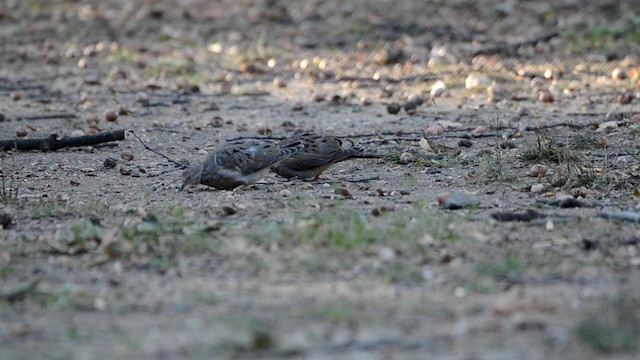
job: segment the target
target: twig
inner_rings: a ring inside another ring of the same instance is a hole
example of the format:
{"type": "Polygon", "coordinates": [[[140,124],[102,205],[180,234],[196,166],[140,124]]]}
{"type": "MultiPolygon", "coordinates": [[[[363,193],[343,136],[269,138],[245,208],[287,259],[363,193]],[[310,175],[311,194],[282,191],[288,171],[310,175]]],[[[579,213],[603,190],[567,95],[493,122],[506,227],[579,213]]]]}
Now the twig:
{"type": "Polygon", "coordinates": [[[545,42],[550,40],[560,35],[559,34],[557,30],[531,39],[509,43],[505,43],[486,47],[474,50],[469,53],[470,56],[475,56],[483,54],[488,55],[496,54],[501,53],[512,53],[521,47],[526,46],[531,46],[535,45],[540,42],[545,42]]]}
{"type": "Polygon", "coordinates": [[[142,144],[145,149],[150,151],[164,158],[178,167],[182,169],[184,169],[188,166],[186,164],[179,162],[151,148],[143,141],[137,135],[133,130],[128,131],[142,144]]]}
{"type": "Polygon", "coordinates": [[[125,140],[124,134],[125,130],[117,130],[115,131],[105,132],[100,134],[61,138],[57,135],[53,134],[46,138],[34,139],[24,139],[2,140],[0,142],[0,151],[13,149],[18,150],[30,150],[53,151],[63,148],[70,147],[76,147],[93,145],[113,141],[125,140]]]}
{"type": "Polygon", "coordinates": [[[598,216],[606,219],[613,220],[620,220],[629,221],[633,222],[640,223],[640,213],[631,211],[620,211],[616,212],[602,212],[598,214],[598,216]]]}
{"type": "Polygon", "coordinates": [[[20,120],[30,120],[51,119],[64,119],[77,118],[77,115],[74,113],[55,113],[51,114],[41,114],[29,115],[19,116],[15,119],[20,120]]]}

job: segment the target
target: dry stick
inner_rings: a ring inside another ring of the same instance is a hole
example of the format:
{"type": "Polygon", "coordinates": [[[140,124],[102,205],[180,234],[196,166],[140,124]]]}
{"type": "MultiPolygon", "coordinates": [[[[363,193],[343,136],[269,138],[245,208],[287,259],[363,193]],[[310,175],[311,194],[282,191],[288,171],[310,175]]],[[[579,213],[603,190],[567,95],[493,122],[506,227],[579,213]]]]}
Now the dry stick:
{"type": "Polygon", "coordinates": [[[20,120],[29,120],[52,119],[66,119],[77,118],[77,115],[74,113],[55,113],[51,114],[41,114],[29,115],[19,116],[15,119],[20,120]]]}
{"type": "Polygon", "coordinates": [[[176,165],[177,165],[177,167],[181,169],[185,169],[187,167],[186,165],[175,160],[151,148],[143,141],[137,135],[133,130],[130,130],[130,133],[142,144],[145,149],[150,151],[164,158],[170,162],[176,165]]]}
{"type": "Polygon", "coordinates": [[[46,138],[34,139],[24,139],[2,140],[0,142],[0,151],[13,149],[18,150],[30,150],[53,151],[63,148],[70,147],[76,147],[93,145],[113,141],[125,140],[124,134],[125,130],[117,130],[93,135],[86,135],[82,136],[61,138],[57,135],[53,134],[46,138]]]}
{"type": "Polygon", "coordinates": [[[474,50],[469,53],[470,56],[476,56],[482,54],[488,55],[502,53],[509,53],[513,52],[519,48],[525,46],[531,46],[535,45],[540,42],[544,42],[549,41],[555,37],[559,36],[559,32],[555,31],[530,39],[511,43],[505,43],[501,44],[478,49],[474,50]]]}

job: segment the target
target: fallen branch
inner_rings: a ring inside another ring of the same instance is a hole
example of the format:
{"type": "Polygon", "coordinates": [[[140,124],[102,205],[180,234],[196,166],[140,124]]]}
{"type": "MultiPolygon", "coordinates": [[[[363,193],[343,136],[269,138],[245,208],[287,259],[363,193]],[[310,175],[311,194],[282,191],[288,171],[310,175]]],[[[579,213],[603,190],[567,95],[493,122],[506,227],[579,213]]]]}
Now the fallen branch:
{"type": "Polygon", "coordinates": [[[554,38],[559,36],[559,33],[556,31],[552,31],[554,32],[547,33],[534,38],[516,42],[510,43],[504,43],[486,47],[470,51],[469,54],[471,56],[475,56],[483,54],[486,55],[490,55],[502,53],[513,53],[521,47],[526,46],[533,46],[541,42],[545,42],[549,41],[554,38]]]}
{"type": "Polygon", "coordinates": [[[19,116],[15,119],[20,120],[29,120],[52,119],[66,119],[77,118],[77,115],[74,113],[55,113],[51,114],[41,114],[29,115],[19,116]]]}
{"type": "Polygon", "coordinates": [[[34,139],[24,139],[0,140],[0,151],[12,150],[13,149],[23,151],[33,150],[50,151],[55,151],[62,148],[88,146],[114,141],[125,140],[124,130],[117,130],[93,135],[89,135],[74,137],[61,138],[57,135],[53,134],[46,138],[34,139]]]}

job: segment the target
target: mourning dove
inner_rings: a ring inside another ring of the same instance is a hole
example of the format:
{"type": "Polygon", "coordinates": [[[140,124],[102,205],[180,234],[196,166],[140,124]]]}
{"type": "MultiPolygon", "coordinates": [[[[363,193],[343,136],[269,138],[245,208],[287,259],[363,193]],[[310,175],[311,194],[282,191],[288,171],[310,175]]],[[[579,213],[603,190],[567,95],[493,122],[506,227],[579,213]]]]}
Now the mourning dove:
{"type": "Polygon", "coordinates": [[[274,141],[250,139],[229,142],[218,149],[206,159],[203,163],[192,165],[183,172],[183,183],[179,190],[183,190],[188,185],[204,184],[219,189],[225,189],[230,190],[242,185],[252,184],[264,177],[272,166],[288,158],[301,150],[304,146],[300,141],[294,142],[289,142],[285,145],[279,145],[274,141]]]}
{"type": "Polygon", "coordinates": [[[305,148],[273,167],[274,171],[281,176],[289,178],[296,177],[300,179],[307,179],[312,178],[317,179],[319,175],[333,164],[347,159],[363,152],[365,150],[360,146],[354,146],[347,148],[342,148],[342,142],[338,137],[327,135],[321,135],[310,132],[303,132],[298,129],[288,141],[301,141],[305,148]]]}

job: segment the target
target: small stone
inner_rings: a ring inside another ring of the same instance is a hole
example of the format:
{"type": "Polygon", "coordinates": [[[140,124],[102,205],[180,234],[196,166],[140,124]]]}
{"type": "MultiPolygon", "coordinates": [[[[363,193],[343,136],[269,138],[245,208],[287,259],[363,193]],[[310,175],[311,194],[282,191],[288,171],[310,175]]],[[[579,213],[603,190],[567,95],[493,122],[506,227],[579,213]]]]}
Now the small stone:
{"type": "Polygon", "coordinates": [[[545,188],[543,184],[535,184],[531,186],[530,191],[530,192],[535,193],[541,193],[544,189],[545,188]]]}
{"type": "Polygon", "coordinates": [[[138,92],[136,95],[136,102],[137,102],[144,105],[148,105],[149,101],[149,96],[144,92],[138,92]]]}
{"type": "Polygon", "coordinates": [[[219,116],[214,116],[208,123],[208,125],[215,128],[219,128],[223,127],[224,123],[224,120],[219,116]]]}
{"type": "Polygon", "coordinates": [[[403,106],[407,114],[413,115],[414,114],[417,112],[417,107],[416,103],[408,101],[406,102],[405,102],[404,106],[403,106]]]}
{"type": "Polygon", "coordinates": [[[421,106],[424,102],[425,101],[423,97],[417,94],[411,94],[407,96],[407,102],[411,102],[415,104],[417,106],[421,106]]]}
{"type": "Polygon", "coordinates": [[[515,143],[512,141],[505,141],[501,143],[500,146],[501,149],[513,149],[517,147],[515,143]]]}
{"type": "Polygon", "coordinates": [[[85,76],[84,81],[85,84],[90,85],[97,85],[101,82],[100,81],[98,76],[94,74],[90,74],[90,75],[85,76]]]}
{"type": "Polygon", "coordinates": [[[61,192],[62,193],[57,193],[54,198],[56,202],[61,203],[67,203],[70,199],[69,195],[61,192]]]}
{"type": "Polygon", "coordinates": [[[105,120],[109,122],[113,122],[117,120],[119,114],[113,111],[106,111],[104,114],[104,116],[105,120]]]}
{"type": "Polygon", "coordinates": [[[468,147],[466,148],[472,147],[473,143],[472,141],[465,139],[458,141],[458,146],[461,147],[468,147]]]}
{"type": "Polygon", "coordinates": [[[292,192],[291,191],[287,189],[284,189],[279,192],[279,196],[285,198],[289,198],[293,196],[292,192]]]}
{"type": "Polygon", "coordinates": [[[68,135],[71,137],[77,137],[85,135],[85,132],[82,130],[74,130],[68,135]]]}
{"type": "Polygon", "coordinates": [[[75,186],[79,186],[80,184],[80,182],[76,180],[70,180],[70,185],[75,186]]]}
{"type": "Polygon", "coordinates": [[[118,106],[118,110],[117,112],[120,116],[124,116],[129,114],[130,112],[125,106],[121,105],[118,106]]]}
{"type": "Polygon", "coordinates": [[[130,176],[132,173],[133,172],[132,169],[127,167],[121,166],[119,169],[120,174],[126,176],[130,176]]]}
{"type": "Polygon", "coordinates": [[[90,167],[84,167],[86,168],[81,168],[83,169],[79,170],[87,176],[95,176],[95,169],[90,167]]]}
{"type": "Polygon", "coordinates": [[[619,68],[615,68],[612,72],[611,76],[613,80],[618,80],[616,81],[624,80],[627,78],[627,74],[626,73],[623,69],[619,68]]]}
{"type": "Polygon", "coordinates": [[[394,102],[391,102],[387,104],[387,110],[389,114],[398,114],[401,109],[401,107],[398,103],[394,102]]]}
{"type": "Polygon", "coordinates": [[[521,117],[528,116],[530,113],[530,109],[527,107],[523,106],[519,106],[516,111],[519,117],[521,117]]]}
{"type": "Polygon", "coordinates": [[[0,122],[2,122],[6,120],[6,118],[5,114],[0,112],[0,122]]]}
{"type": "Polygon", "coordinates": [[[616,101],[620,104],[624,105],[629,104],[633,101],[635,97],[633,93],[629,92],[626,92],[617,96],[616,101]]]}
{"type": "Polygon", "coordinates": [[[413,162],[415,161],[415,157],[412,153],[406,152],[405,152],[401,154],[399,159],[400,163],[404,164],[408,164],[413,162]]]}
{"type": "Polygon", "coordinates": [[[321,102],[326,100],[326,95],[322,93],[317,93],[313,96],[313,100],[316,102],[321,102]]]}
{"type": "Polygon", "coordinates": [[[545,91],[540,91],[538,96],[538,100],[543,103],[551,103],[555,100],[553,95],[551,92],[544,90],[545,91]]]}
{"type": "Polygon", "coordinates": [[[26,137],[28,133],[26,129],[22,127],[18,127],[17,129],[16,127],[16,136],[22,138],[22,137],[26,137]]]}
{"type": "Polygon", "coordinates": [[[561,70],[548,68],[549,69],[546,69],[544,73],[544,77],[549,80],[557,80],[561,77],[562,73],[561,70]]]}
{"type": "Polygon", "coordinates": [[[10,93],[10,96],[11,100],[16,101],[18,101],[22,99],[24,95],[24,92],[21,90],[15,90],[10,93]]]}
{"type": "Polygon", "coordinates": [[[204,149],[199,149],[197,152],[198,155],[202,155],[204,156],[208,155],[208,151],[204,149]]]}
{"type": "Polygon", "coordinates": [[[335,194],[340,195],[347,199],[352,199],[352,196],[348,189],[344,187],[339,187],[334,190],[334,192],[335,194]]]}
{"type": "Polygon", "coordinates": [[[446,209],[453,210],[477,206],[481,203],[471,195],[465,192],[459,191],[452,191],[454,192],[442,194],[438,196],[438,201],[440,204],[441,208],[446,209]]]}
{"type": "Polygon", "coordinates": [[[126,151],[122,151],[120,154],[121,159],[125,160],[126,161],[131,161],[134,159],[134,155],[132,152],[126,151]]]}
{"type": "Polygon", "coordinates": [[[236,208],[232,205],[228,204],[224,204],[218,209],[217,213],[222,216],[228,216],[236,214],[237,212],[236,208]]]}
{"type": "Polygon", "coordinates": [[[110,157],[109,157],[105,159],[103,164],[105,168],[112,169],[116,167],[117,165],[117,159],[110,157]]]}
{"type": "Polygon", "coordinates": [[[528,176],[533,177],[539,177],[537,178],[543,177],[547,174],[548,170],[546,166],[542,164],[534,164],[530,169],[528,173],[528,176]]]}
{"type": "Polygon", "coordinates": [[[387,65],[399,62],[404,56],[403,50],[396,48],[389,44],[386,44],[383,48],[374,55],[374,61],[379,65],[387,65]]]}
{"type": "Polygon", "coordinates": [[[447,88],[445,83],[442,81],[437,81],[433,86],[431,89],[430,94],[431,98],[435,99],[436,98],[441,96],[447,88]]]}
{"type": "Polygon", "coordinates": [[[484,88],[490,85],[492,83],[491,82],[490,78],[485,75],[481,74],[471,73],[473,74],[469,74],[465,80],[465,88],[467,89],[484,88]]]}
{"type": "Polygon", "coordinates": [[[272,130],[268,125],[263,123],[259,123],[257,126],[257,133],[261,135],[269,136],[272,135],[272,130]]]}
{"type": "Polygon", "coordinates": [[[300,111],[304,109],[304,107],[301,102],[297,102],[292,105],[292,110],[295,111],[300,111]]]}
{"type": "Polygon", "coordinates": [[[360,103],[365,106],[368,106],[372,104],[372,100],[369,98],[365,96],[362,96],[360,99],[360,103]]]}
{"type": "Polygon", "coordinates": [[[285,88],[287,85],[286,81],[285,81],[280,77],[276,77],[273,81],[274,86],[278,87],[279,88],[285,88]]]}
{"type": "Polygon", "coordinates": [[[93,114],[89,114],[85,120],[85,121],[88,125],[92,125],[94,126],[99,124],[100,120],[98,116],[99,115],[93,114]]]}
{"type": "Polygon", "coordinates": [[[136,169],[133,169],[131,173],[131,177],[141,177],[140,171],[136,169]]]}
{"type": "Polygon", "coordinates": [[[84,135],[94,135],[98,133],[99,132],[97,128],[95,127],[89,127],[84,129],[84,135]]]}
{"type": "Polygon", "coordinates": [[[6,229],[10,227],[12,223],[12,216],[9,214],[5,212],[1,212],[0,215],[0,226],[4,229],[6,229]]]}

